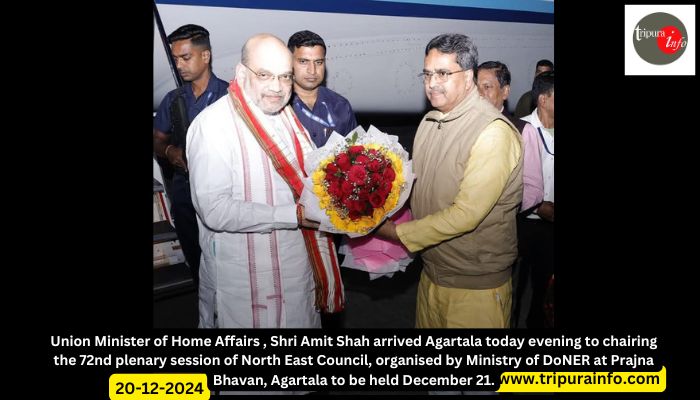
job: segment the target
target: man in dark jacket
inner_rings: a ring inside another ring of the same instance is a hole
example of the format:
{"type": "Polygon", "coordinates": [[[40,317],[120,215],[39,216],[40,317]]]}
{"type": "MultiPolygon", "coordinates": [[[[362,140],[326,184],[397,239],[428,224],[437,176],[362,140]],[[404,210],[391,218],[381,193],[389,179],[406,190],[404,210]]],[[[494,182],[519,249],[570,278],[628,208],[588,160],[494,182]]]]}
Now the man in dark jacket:
{"type": "Polygon", "coordinates": [[[492,104],[517,127],[521,134],[526,122],[516,118],[506,109],[504,105],[510,93],[511,75],[508,66],[498,61],[488,61],[479,65],[477,71],[477,85],[479,94],[492,104]]]}
{"type": "Polygon", "coordinates": [[[180,27],[168,36],[168,40],[171,45],[171,50],[178,72],[185,83],[182,87],[169,92],[162,101],[154,120],[153,139],[154,151],[156,155],[165,159],[175,168],[170,192],[171,204],[171,212],[178,237],[187,263],[193,275],[195,287],[198,287],[199,277],[200,250],[196,214],[191,199],[187,162],[185,158],[185,135],[190,122],[205,108],[226,94],[228,84],[214,75],[212,71],[212,56],[208,30],[200,26],[189,24],[180,27]],[[177,103],[184,104],[185,115],[177,110],[177,103]]]}

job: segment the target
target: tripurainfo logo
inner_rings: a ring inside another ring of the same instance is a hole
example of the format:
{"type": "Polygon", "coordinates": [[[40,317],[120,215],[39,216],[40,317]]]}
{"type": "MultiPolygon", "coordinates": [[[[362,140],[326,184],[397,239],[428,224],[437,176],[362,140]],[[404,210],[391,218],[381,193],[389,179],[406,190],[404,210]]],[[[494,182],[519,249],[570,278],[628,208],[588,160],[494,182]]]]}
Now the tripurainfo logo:
{"type": "Polygon", "coordinates": [[[688,44],[688,33],[683,23],[677,18],[669,13],[657,12],[648,15],[641,19],[636,25],[632,34],[632,38],[635,50],[642,59],[652,64],[661,65],[672,63],[682,56],[688,44]]]}

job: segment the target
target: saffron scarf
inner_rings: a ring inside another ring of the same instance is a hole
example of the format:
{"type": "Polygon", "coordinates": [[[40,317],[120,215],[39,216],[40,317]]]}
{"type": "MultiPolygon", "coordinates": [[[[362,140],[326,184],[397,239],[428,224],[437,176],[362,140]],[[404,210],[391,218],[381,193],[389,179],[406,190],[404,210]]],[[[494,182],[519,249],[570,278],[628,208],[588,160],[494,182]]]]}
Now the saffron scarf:
{"type": "MultiPolygon", "coordinates": [[[[300,198],[303,188],[302,177],[306,177],[303,164],[304,156],[302,147],[298,137],[309,142],[308,134],[297,118],[290,106],[286,106],[280,113],[282,118],[292,119],[298,130],[292,128],[292,135],[296,154],[300,169],[294,167],[258,120],[248,105],[236,80],[232,80],[229,89],[229,93],[236,111],[243,120],[261,147],[269,157],[276,170],[292,190],[296,202],[300,198]]],[[[313,271],[315,286],[315,303],[317,310],[329,313],[340,312],[344,307],[344,291],[332,235],[328,233],[300,227],[313,271]]]]}

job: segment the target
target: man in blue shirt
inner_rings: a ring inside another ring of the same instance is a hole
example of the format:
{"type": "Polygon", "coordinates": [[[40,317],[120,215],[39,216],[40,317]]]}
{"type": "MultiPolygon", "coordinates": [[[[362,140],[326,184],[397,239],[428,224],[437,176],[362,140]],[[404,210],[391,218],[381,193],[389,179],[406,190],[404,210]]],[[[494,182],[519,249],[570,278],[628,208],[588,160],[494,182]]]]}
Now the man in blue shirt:
{"type": "Polygon", "coordinates": [[[153,141],[155,154],[167,160],[175,169],[169,195],[171,199],[171,213],[182,249],[193,276],[196,288],[199,281],[199,265],[201,250],[199,246],[198,229],[195,210],[192,204],[187,164],[185,157],[185,137],[186,129],[195,117],[206,107],[227,94],[228,83],[216,77],[212,71],[212,58],[209,32],[201,26],[189,24],[179,28],[169,35],[168,39],[178,72],[185,83],[182,87],[169,92],[162,101],[154,120],[153,141]],[[177,112],[178,97],[183,98],[186,116],[177,112]]]}
{"type": "Polygon", "coordinates": [[[319,148],[325,144],[331,132],[335,131],[342,135],[346,135],[358,126],[351,106],[347,99],[322,85],[325,77],[325,62],[326,48],[324,40],[316,33],[306,30],[294,33],[289,39],[287,46],[293,54],[294,85],[292,99],[292,104],[295,112],[300,121],[309,132],[313,141],[319,148]]]}

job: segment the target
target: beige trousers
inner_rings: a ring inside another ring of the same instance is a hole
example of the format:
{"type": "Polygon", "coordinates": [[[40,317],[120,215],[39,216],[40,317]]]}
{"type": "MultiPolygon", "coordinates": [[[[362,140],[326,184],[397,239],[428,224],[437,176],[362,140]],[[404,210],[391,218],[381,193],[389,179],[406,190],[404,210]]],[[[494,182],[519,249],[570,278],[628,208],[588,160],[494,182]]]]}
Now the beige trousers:
{"type": "Polygon", "coordinates": [[[417,293],[416,316],[416,328],[509,328],[512,302],[512,284],[511,279],[501,286],[493,289],[478,290],[442,287],[433,283],[424,271],[421,276],[417,293]]]}

